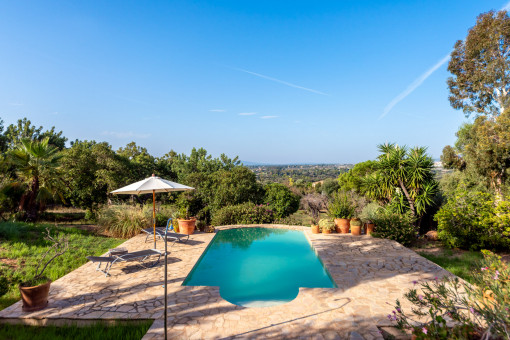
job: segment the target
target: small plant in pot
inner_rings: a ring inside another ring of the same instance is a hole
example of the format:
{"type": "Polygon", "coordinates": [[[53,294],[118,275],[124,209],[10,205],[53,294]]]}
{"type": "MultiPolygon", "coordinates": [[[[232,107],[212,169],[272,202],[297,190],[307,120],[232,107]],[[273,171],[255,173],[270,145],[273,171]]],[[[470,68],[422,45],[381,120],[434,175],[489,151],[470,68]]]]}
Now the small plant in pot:
{"type": "Polygon", "coordinates": [[[44,271],[53,260],[62,255],[69,249],[69,242],[67,237],[53,237],[47,227],[45,239],[51,242],[52,246],[44,254],[35,270],[35,274],[30,278],[24,282],[20,283],[19,288],[22,299],[22,310],[26,312],[36,311],[45,308],[48,304],[48,298],[50,286],[52,281],[43,275],[44,271]],[[52,258],[47,259],[48,254],[52,258]]]}
{"type": "Polygon", "coordinates": [[[345,192],[338,192],[334,194],[332,199],[328,206],[328,214],[334,221],[337,233],[349,233],[349,220],[352,216],[355,210],[355,208],[352,201],[349,197],[345,192]]]}
{"type": "Polygon", "coordinates": [[[361,229],[362,223],[360,219],[358,218],[353,218],[350,220],[350,224],[351,234],[357,236],[361,235],[361,229]]]}
{"type": "Polygon", "coordinates": [[[370,203],[364,207],[361,212],[359,217],[365,225],[366,229],[366,233],[367,235],[371,235],[373,233],[375,226],[374,222],[377,217],[378,213],[379,210],[380,212],[381,207],[379,204],[375,203],[370,203]]]}
{"type": "Polygon", "coordinates": [[[335,230],[335,222],[330,219],[321,219],[319,222],[319,226],[324,234],[329,234],[333,231],[335,230]]]}

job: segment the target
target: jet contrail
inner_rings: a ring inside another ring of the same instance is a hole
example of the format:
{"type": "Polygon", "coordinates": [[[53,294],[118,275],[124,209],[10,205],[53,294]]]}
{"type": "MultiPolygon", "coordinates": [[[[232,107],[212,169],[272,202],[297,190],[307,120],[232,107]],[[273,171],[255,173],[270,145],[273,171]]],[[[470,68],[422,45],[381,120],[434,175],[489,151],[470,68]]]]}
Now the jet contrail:
{"type": "Polygon", "coordinates": [[[304,87],[284,81],[264,75],[250,71],[238,68],[232,68],[235,70],[243,72],[262,78],[276,82],[286,85],[290,87],[296,88],[310,92],[322,95],[330,95],[319,91],[304,87]]]}
{"type": "Polygon", "coordinates": [[[380,119],[384,118],[391,110],[394,106],[404,99],[423,83],[429,76],[433,74],[436,70],[447,62],[450,58],[450,53],[449,53],[418,78],[413,81],[406,89],[394,98],[392,100],[385,108],[383,114],[378,118],[380,119]]]}

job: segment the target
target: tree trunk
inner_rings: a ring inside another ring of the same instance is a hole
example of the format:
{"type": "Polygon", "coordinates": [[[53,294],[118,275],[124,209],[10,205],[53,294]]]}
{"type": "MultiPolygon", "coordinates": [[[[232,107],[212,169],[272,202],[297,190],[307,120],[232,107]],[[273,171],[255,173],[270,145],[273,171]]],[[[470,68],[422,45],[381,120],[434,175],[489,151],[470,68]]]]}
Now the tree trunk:
{"type": "Polygon", "coordinates": [[[39,181],[38,177],[34,177],[32,181],[32,183],[30,187],[30,191],[28,195],[28,199],[26,202],[25,211],[26,209],[27,219],[29,221],[35,221],[37,218],[38,213],[37,196],[39,189],[39,181]]]}
{"type": "Polygon", "coordinates": [[[409,203],[411,211],[413,217],[416,217],[416,213],[414,203],[414,201],[410,196],[408,192],[401,179],[399,179],[399,184],[407,199],[409,203]]]}

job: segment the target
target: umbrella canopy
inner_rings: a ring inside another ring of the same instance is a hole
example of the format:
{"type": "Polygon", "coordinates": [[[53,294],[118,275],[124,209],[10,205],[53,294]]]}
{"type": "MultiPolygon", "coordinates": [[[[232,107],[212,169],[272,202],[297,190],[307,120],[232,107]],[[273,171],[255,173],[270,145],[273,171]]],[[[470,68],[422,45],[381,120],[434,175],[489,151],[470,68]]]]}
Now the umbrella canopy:
{"type": "Polygon", "coordinates": [[[143,194],[164,192],[181,191],[194,190],[194,188],[177,183],[169,181],[153,175],[153,176],[113,191],[110,193],[115,194],[133,194],[138,195],[143,194]]]}

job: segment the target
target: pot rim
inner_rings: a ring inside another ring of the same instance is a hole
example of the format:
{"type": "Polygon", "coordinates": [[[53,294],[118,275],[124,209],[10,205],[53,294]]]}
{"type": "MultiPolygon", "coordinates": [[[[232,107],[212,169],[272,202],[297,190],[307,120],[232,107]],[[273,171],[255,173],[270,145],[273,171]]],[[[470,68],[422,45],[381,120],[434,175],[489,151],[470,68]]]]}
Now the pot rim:
{"type": "Polygon", "coordinates": [[[24,289],[27,290],[41,287],[47,285],[51,284],[53,281],[50,279],[48,279],[48,281],[39,285],[33,286],[23,286],[21,282],[19,285],[18,285],[20,289],[24,289]]]}

